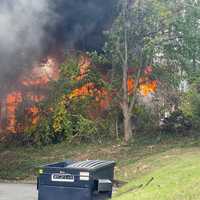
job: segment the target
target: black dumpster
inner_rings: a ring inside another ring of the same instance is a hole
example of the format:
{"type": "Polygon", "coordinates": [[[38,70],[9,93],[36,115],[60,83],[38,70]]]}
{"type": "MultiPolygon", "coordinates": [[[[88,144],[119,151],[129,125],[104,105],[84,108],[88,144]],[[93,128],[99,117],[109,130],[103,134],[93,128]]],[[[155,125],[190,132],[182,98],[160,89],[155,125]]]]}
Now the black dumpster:
{"type": "Polygon", "coordinates": [[[77,162],[68,160],[68,161],[46,165],[39,168],[39,173],[37,186],[38,190],[38,200],[102,200],[106,199],[111,198],[112,194],[112,188],[114,173],[114,168],[116,162],[112,161],[90,160],[77,162]]]}

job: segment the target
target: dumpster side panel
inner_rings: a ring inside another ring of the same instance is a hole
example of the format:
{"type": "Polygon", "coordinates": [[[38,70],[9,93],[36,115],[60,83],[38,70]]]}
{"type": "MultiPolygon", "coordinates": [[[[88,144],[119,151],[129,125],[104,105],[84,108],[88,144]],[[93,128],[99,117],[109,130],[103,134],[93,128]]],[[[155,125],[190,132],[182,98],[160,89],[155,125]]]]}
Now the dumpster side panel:
{"type": "Polygon", "coordinates": [[[113,181],[114,175],[114,166],[109,166],[105,167],[94,172],[93,173],[93,179],[97,180],[100,179],[110,179],[108,180],[113,181]]]}
{"type": "Polygon", "coordinates": [[[38,192],[38,200],[92,200],[92,194],[90,189],[86,188],[70,188],[62,187],[44,186],[40,186],[40,188],[38,192]]]}
{"type": "Polygon", "coordinates": [[[61,187],[73,187],[88,188],[92,186],[90,185],[94,183],[93,182],[89,180],[87,181],[82,181],[80,180],[80,176],[76,175],[74,175],[74,181],[72,182],[66,182],[52,181],[52,176],[53,172],[52,174],[43,174],[39,176],[38,181],[40,185],[54,186],[61,187]]]}

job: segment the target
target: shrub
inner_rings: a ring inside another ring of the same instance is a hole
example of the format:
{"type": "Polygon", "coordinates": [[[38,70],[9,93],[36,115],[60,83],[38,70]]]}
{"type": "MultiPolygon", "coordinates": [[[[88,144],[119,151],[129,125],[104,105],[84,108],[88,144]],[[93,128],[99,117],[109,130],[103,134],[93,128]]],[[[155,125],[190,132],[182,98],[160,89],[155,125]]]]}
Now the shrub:
{"type": "Polygon", "coordinates": [[[135,111],[133,120],[135,121],[136,127],[135,126],[136,132],[137,132],[141,134],[142,133],[140,132],[147,133],[151,132],[156,131],[158,123],[155,122],[158,121],[156,114],[153,109],[143,105],[138,105],[135,111]]]}
{"type": "Polygon", "coordinates": [[[185,115],[191,118],[193,125],[195,129],[200,129],[199,121],[200,119],[200,94],[195,87],[192,87],[182,98],[181,109],[185,115]]]}

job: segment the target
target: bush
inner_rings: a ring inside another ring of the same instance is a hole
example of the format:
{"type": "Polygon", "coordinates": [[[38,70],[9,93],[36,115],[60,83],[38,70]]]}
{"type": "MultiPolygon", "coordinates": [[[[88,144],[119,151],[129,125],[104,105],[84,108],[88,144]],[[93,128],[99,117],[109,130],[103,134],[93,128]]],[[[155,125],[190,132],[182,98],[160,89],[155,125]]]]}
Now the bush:
{"type": "Polygon", "coordinates": [[[51,121],[50,123],[49,119],[44,118],[43,120],[42,118],[38,124],[33,126],[26,129],[25,134],[27,134],[29,139],[29,143],[40,145],[46,145],[52,143],[52,130],[51,121]]]}
{"type": "Polygon", "coordinates": [[[71,142],[91,142],[95,141],[97,142],[99,134],[98,125],[95,121],[88,119],[81,115],[67,115],[60,119],[62,120],[51,118],[55,120],[44,119],[40,121],[37,125],[30,128],[25,131],[27,131],[29,143],[40,145],[45,145],[53,143],[58,143],[64,141],[71,142]]]}
{"type": "Polygon", "coordinates": [[[94,140],[97,136],[98,132],[97,127],[95,121],[93,121],[82,116],[83,115],[78,115],[80,116],[77,116],[77,120],[75,128],[75,137],[81,141],[83,140],[86,141],[90,141],[94,140]]]}
{"type": "Polygon", "coordinates": [[[194,87],[192,87],[182,98],[181,109],[186,117],[187,115],[191,120],[193,124],[194,129],[198,129],[199,131],[200,127],[199,123],[200,117],[200,94],[196,88],[194,87]]]}
{"type": "Polygon", "coordinates": [[[3,143],[4,145],[8,145],[9,146],[11,145],[14,146],[12,145],[17,146],[26,146],[24,145],[28,146],[32,144],[32,143],[28,135],[24,133],[6,133],[6,135],[5,135],[1,138],[0,139],[0,144],[3,143]]]}
{"type": "Polygon", "coordinates": [[[140,133],[139,134],[143,133],[147,133],[156,131],[158,127],[156,121],[158,121],[158,119],[155,112],[153,111],[154,110],[143,105],[139,105],[135,111],[133,119],[136,125],[136,132],[140,133]]]}

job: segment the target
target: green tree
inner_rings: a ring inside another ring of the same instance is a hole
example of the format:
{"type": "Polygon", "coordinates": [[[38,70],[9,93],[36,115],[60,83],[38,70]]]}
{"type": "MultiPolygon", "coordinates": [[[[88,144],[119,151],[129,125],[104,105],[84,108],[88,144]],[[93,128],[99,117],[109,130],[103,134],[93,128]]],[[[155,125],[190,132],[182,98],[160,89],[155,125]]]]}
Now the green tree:
{"type": "Polygon", "coordinates": [[[158,45],[163,39],[169,23],[169,18],[173,12],[170,12],[169,7],[165,1],[147,0],[146,1],[140,0],[135,1],[121,0],[119,6],[119,14],[113,24],[111,30],[107,34],[108,38],[105,47],[105,52],[111,61],[112,60],[114,75],[116,81],[114,81],[115,87],[118,87],[118,95],[117,95],[123,115],[124,121],[124,138],[127,143],[133,135],[134,126],[131,122],[131,118],[133,114],[133,109],[137,101],[138,92],[140,79],[143,75],[144,69],[146,66],[153,65],[158,54],[158,45]],[[128,88],[127,84],[128,78],[128,71],[129,67],[134,68],[134,73],[132,78],[135,80],[134,92],[130,97],[128,94],[128,88]]]}

